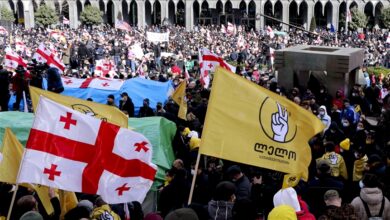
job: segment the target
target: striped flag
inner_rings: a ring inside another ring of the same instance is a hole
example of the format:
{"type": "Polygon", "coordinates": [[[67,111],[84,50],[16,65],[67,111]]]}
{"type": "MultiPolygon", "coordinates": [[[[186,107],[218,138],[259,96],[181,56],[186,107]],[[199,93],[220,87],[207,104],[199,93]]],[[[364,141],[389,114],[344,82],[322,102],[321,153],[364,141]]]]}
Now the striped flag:
{"type": "Polygon", "coordinates": [[[115,24],[115,28],[118,29],[119,29],[130,32],[131,30],[131,26],[127,23],[122,20],[117,20],[115,24]]]}
{"type": "Polygon", "coordinates": [[[4,66],[10,69],[15,69],[20,65],[26,68],[27,68],[27,62],[24,60],[16,53],[10,48],[6,48],[6,53],[4,61],[4,66]]]}

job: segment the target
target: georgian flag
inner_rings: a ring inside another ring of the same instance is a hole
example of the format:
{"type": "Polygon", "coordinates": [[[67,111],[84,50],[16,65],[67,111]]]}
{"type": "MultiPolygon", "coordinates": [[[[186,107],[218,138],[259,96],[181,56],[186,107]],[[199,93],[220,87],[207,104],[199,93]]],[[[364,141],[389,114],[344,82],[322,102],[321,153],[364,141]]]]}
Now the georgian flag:
{"type": "Polygon", "coordinates": [[[25,51],[26,47],[23,41],[19,39],[15,39],[15,50],[18,51],[23,51],[21,52],[25,51]]]}
{"type": "Polygon", "coordinates": [[[99,76],[103,76],[103,77],[107,74],[111,74],[115,69],[116,68],[114,63],[113,60],[109,59],[111,60],[101,59],[103,60],[97,60],[96,63],[95,74],[99,76]]]}
{"type": "Polygon", "coordinates": [[[0,26],[0,35],[8,35],[8,33],[7,29],[2,26],[0,26]]]}
{"type": "Polygon", "coordinates": [[[39,184],[69,191],[101,195],[103,200],[111,204],[124,203],[135,201],[142,203],[153,182],[156,172],[156,166],[152,162],[152,145],[142,134],[105,122],[61,105],[41,96],[33,125],[30,132],[20,170],[20,174],[17,182],[39,184]]]}
{"type": "Polygon", "coordinates": [[[26,68],[27,66],[27,62],[24,60],[16,53],[10,48],[6,48],[6,53],[4,61],[4,66],[10,69],[16,69],[18,65],[20,65],[26,68]]]}
{"type": "Polygon", "coordinates": [[[57,68],[61,71],[63,72],[65,70],[65,66],[63,62],[57,57],[47,48],[45,46],[42,42],[39,47],[33,57],[33,59],[36,59],[38,63],[47,63],[49,66],[57,68]]]}
{"type": "Polygon", "coordinates": [[[95,78],[90,78],[84,79],[69,77],[61,77],[62,83],[65,89],[66,88],[92,88],[104,90],[108,90],[115,91],[120,90],[123,85],[124,81],[119,79],[111,79],[99,77],[95,78]]]}
{"type": "Polygon", "coordinates": [[[271,38],[269,39],[273,39],[275,35],[273,29],[269,26],[266,27],[266,31],[267,35],[271,38]]]}

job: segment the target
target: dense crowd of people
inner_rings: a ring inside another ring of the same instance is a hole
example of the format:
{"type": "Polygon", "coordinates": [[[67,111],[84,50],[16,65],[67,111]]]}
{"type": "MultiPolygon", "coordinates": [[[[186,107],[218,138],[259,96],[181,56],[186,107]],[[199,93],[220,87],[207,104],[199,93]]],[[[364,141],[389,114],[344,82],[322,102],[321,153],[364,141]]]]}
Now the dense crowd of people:
{"type": "MultiPolygon", "coordinates": [[[[122,92],[119,108],[130,117],[162,116],[176,123],[178,129],[172,144],[176,159],[166,174],[166,181],[160,186],[157,210],[152,213],[144,213],[141,204],[135,202],[118,205],[108,205],[99,196],[78,195],[79,204],[67,213],[61,213],[58,198],[51,192],[50,197],[55,211],[53,216],[47,216],[34,193],[22,188],[18,194],[13,213],[13,219],[59,219],[62,214],[65,219],[126,219],[123,206],[128,206],[131,220],[146,219],[224,220],[287,219],[374,219],[390,219],[390,117],[390,78],[385,75],[378,75],[368,72],[367,66],[390,67],[390,43],[386,42],[388,34],[378,30],[363,33],[353,32],[346,34],[321,31],[319,37],[297,30],[292,30],[273,37],[265,31],[246,31],[239,28],[233,33],[226,33],[216,26],[197,27],[192,32],[180,27],[151,27],[147,29],[134,29],[129,33],[110,28],[80,29],[76,30],[62,29],[61,36],[56,39],[50,38],[48,30],[40,29],[27,30],[15,29],[11,39],[5,37],[1,55],[7,46],[16,48],[15,39],[22,39],[26,48],[18,53],[26,59],[31,61],[31,55],[41,42],[56,51],[67,67],[63,74],[81,78],[95,77],[96,64],[100,59],[112,62],[114,67],[101,77],[125,79],[140,77],[163,82],[171,80],[174,88],[183,80],[189,81],[186,92],[188,108],[186,121],[177,118],[178,107],[172,100],[149,107],[149,100],[146,96],[142,108],[136,113],[129,94],[122,92]],[[309,181],[300,181],[297,186],[281,189],[283,173],[204,156],[196,174],[194,167],[207,109],[210,88],[205,88],[199,77],[198,51],[203,46],[237,67],[236,73],[293,101],[318,117],[325,125],[325,130],[310,140],[312,161],[309,168],[309,181]],[[361,69],[365,78],[365,85],[354,85],[350,93],[346,95],[342,89],[331,95],[324,85],[317,88],[298,87],[288,90],[278,85],[272,65],[270,48],[278,49],[304,44],[338,47],[356,47],[365,49],[364,64],[361,69]],[[145,38],[145,31],[164,32],[170,31],[170,42],[152,43],[145,38]],[[189,205],[188,198],[193,174],[197,176],[192,201],[189,205]],[[140,57],[132,45],[139,45],[144,56],[140,57]]],[[[0,111],[7,111],[10,95],[17,95],[13,110],[19,109],[22,91],[28,92],[27,85],[42,87],[42,78],[55,78],[50,82],[58,82],[59,72],[50,69],[41,73],[33,71],[29,75],[22,67],[12,72],[0,66],[0,111]]],[[[0,216],[5,216],[8,211],[12,186],[1,183],[0,216]]],[[[115,106],[113,95],[107,96],[107,104],[115,106]]],[[[61,92],[61,85],[54,84],[49,90],[61,92]]]]}

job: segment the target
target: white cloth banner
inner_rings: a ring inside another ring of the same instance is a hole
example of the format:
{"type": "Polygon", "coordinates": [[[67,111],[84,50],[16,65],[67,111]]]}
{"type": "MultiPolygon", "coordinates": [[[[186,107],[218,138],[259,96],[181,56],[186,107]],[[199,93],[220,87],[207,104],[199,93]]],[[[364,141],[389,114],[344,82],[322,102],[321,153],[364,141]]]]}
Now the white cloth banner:
{"type": "Polygon", "coordinates": [[[169,32],[163,33],[151,32],[147,32],[147,40],[153,42],[169,42],[169,32]]]}

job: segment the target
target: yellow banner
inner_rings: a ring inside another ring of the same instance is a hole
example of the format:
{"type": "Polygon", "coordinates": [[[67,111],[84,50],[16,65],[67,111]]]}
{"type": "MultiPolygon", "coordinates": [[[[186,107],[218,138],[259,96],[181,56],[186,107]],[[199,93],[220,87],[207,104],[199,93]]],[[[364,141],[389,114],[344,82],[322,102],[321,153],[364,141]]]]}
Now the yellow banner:
{"type": "Polygon", "coordinates": [[[128,119],[126,115],[117,108],[110,106],[102,104],[84,100],[68,96],[66,96],[54,93],[34,87],[30,86],[30,94],[33,105],[34,113],[40,100],[39,99],[40,95],[44,96],[58,103],[83,113],[100,119],[117,125],[121,127],[128,128],[128,119]]]}
{"type": "Polygon", "coordinates": [[[310,138],[324,129],[322,122],[311,113],[287,99],[272,92],[222,68],[217,68],[209,102],[202,138],[200,153],[207,155],[287,173],[301,173],[305,179],[308,175],[308,169],[311,159],[311,152],[308,142],[310,138]]]}
{"type": "MultiPolygon", "coordinates": [[[[16,184],[17,177],[20,165],[24,150],[22,144],[18,141],[16,137],[9,128],[6,128],[3,140],[2,152],[3,158],[0,163],[0,182],[5,182],[11,184],[16,184]]],[[[47,214],[51,215],[54,211],[50,201],[49,195],[49,191],[48,187],[42,186],[36,186],[28,184],[23,184],[24,187],[33,188],[37,192],[38,196],[42,203],[47,213],[47,214]]]]}
{"type": "Polygon", "coordinates": [[[176,89],[172,95],[172,99],[179,105],[179,108],[178,117],[184,120],[187,120],[186,116],[187,114],[187,103],[185,99],[186,93],[186,81],[184,81],[180,83],[180,84],[176,89]]]}

